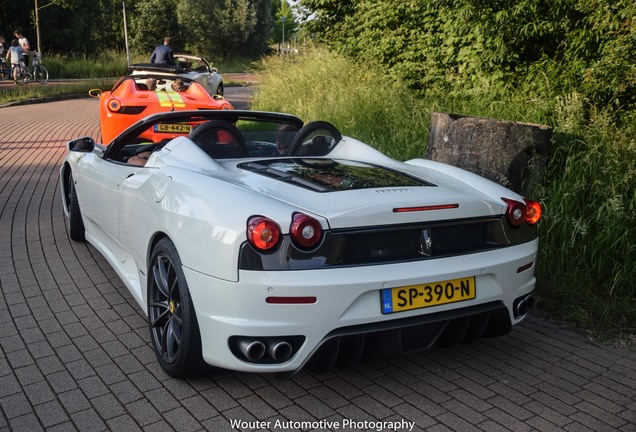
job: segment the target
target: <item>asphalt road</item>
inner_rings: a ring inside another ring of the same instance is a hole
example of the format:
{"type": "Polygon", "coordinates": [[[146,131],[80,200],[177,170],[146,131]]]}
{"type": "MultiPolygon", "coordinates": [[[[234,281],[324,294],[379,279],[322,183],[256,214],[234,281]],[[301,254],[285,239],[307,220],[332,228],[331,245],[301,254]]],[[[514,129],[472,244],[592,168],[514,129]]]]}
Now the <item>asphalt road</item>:
{"type": "MultiPolygon", "coordinates": [[[[449,349],[437,349],[380,361],[358,363],[353,367],[317,376],[303,370],[289,381],[270,376],[213,370],[186,381],[171,379],[160,370],[151,348],[144,315],[102,256],[92,246],[68,240],[62,211],[57,178],[67,139],[88,135],[98,139],[98,108],[96,99],[73,100],[0,108],[0,431],[163,431],[302,430],[407,431],[636,431],[636,350],[593,344],[582,335],[533,315],[507,336],[449,349]]],[[[228,88],[227,96],[237,106],[250,100],[243,88],[228,88]]]]}

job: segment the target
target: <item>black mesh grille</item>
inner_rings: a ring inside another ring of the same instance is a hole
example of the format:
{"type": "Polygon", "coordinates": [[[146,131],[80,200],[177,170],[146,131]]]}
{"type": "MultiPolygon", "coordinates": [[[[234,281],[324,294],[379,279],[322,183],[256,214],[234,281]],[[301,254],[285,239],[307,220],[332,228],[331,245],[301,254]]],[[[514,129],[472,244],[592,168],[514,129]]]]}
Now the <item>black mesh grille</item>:
{"type": "Polygon", "coordinates": [[[122,106],[119,112],[121,114],[139,114],[143,112],[146,108],[146,106],[122,106]]]}

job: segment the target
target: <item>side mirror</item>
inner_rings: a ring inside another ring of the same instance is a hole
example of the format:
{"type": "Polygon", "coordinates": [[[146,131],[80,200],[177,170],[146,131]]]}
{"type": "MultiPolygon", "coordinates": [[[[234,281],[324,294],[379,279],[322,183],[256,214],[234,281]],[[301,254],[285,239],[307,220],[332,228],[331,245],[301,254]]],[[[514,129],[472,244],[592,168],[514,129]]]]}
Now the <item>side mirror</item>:
{"type": "Polygon", "coordinates": [[[96,98],[98,98],[101,96],[102,90],[98,88],[96,89],[90,89],[88,92],[89,96],[96,98]]]}
{"type": "Polygon", "coordinates": [[[93,138],[89,137],[83,137],[72,140],[67,143],[67,147],[69,151],[77,152],[90,153],[94,150],[96,144],[93,138]]]}

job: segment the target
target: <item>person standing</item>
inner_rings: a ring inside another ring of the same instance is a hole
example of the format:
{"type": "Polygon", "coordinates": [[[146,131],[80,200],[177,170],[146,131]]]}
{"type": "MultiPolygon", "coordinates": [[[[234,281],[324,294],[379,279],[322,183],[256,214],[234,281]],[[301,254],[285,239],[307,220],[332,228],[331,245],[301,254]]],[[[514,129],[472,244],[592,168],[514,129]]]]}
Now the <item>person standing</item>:
{"type": "Polygon", "coordinates": [[[4,79],[5,78],[6,70],[8,70],[8,67],[5,62],[4,55],[5,57],[4,51],[5,53],[4,46],[5,40],[4,36],[0,36],[0,78],[4,79]]]}
{"type": "Polygon", "coordinates": [[[9,61],[9,57],[12,67],[12,73],[13,79],[17,81],[16,77],[17,71],[16,67],[18,64],[23,53],[19,43],[18,39],[13,39],[10,47],[7,52],[6,57],[7,61],[9,61]]]}
{"type": "Polygon", "coordinates": [[[18,40],[19,46],[21,47],[22,51],[22,58],[26,66],[29,66],[29,61],[30,45],[28,40],[21,32],[21,30],[16,30],[15,32],[14,30],[14,35],[18,40]]]}
{"type": "Polygon", "coordinates": [[[0,64],[1,62],[0,66],[0,79],[4,79],[4,71],[7,67],[4,61],[4,36],[0,36],[0,64]]]}
{"type": "Polygon", "coordinates": [[[157,46],[153,52],[150,58],[150,63],[160,64],[175,65],[172,48],[170,46],[170,37],[165,37],[162,45],[157,46]]]}

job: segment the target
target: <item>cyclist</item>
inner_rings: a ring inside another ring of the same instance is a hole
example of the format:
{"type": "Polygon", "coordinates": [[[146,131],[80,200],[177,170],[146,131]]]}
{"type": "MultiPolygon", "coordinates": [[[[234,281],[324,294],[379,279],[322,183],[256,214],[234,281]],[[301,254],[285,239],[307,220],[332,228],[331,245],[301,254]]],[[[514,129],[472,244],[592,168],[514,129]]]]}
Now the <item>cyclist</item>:
{"type": "Polygon", "coordinates": [[[22,56],[22,49],[19,44],[18,39],[12,39],[11,46],[7,52],[6,59],[8,62],[10,57],[12,69],[12,74],[17,81],[16,76],[16,67],[18,66],[22,56]]]}
{"type": "Polygon", "coordinates": [[[8,78],[7,73],[8,68],[5,61],[4,54],[5,51],[4,46],[5,40],[4,36],[0,36],[0,74],[2,79],[7,78],[8,78]]]}

